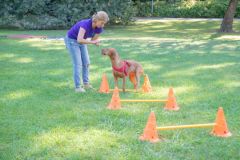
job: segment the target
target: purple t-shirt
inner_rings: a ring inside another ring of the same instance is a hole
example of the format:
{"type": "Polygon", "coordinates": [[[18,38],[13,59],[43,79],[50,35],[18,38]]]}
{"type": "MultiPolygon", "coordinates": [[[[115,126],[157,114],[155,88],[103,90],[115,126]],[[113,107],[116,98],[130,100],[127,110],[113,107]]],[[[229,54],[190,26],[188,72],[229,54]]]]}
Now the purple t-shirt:
{"type": "Polygon", "coordinates": [[[68,37],[73,39],[77,40],[77,38],[79,31],[80,27],[84,29],[85,29],[84,39],[90,38],[94,36],[96,34],[100,34],[103,30],[103,28],[97,28],[93,29],[92,26],[92,19],[85,19],[83,20],[82,20],[78,22],[73,26],[71,28],[68,32],[68,37]]]}

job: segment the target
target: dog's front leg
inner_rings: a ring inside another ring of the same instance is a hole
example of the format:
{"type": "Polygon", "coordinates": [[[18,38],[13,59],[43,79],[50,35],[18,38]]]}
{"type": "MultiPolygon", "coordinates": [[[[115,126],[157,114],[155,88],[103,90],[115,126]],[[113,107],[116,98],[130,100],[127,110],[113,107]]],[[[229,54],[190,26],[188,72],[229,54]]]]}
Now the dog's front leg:
{"type": "Polygon", "coordinates": [[[114,80],[115,88],[118,87],[118,79],[114,74],[114,80]]]}
{"type": "Polygon", "coordinates": [[[124,76],[123,79],[123,86],[122,87],[124,93],[126,90],[126,76],[124,76]]]}

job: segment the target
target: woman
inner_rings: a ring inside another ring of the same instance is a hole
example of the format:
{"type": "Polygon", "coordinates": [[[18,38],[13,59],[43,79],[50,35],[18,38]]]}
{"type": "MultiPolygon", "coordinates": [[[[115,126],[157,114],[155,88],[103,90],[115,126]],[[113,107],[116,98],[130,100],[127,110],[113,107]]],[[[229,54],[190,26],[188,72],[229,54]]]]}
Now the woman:
{"type": "Polygon", "coordinates": [[[109,21],[109,18],[106,12],[102,11],[100,11],[95,14],[89,19],[85,19],[78,22],[74,25],[71,28],[68,32],[65,38],[65,44],[72,58],[73,68],[73,75],[75,86],[75,91],[78,92],[85,92],[85,89],[92,88],[92,87],[89,82],[89,67],[90,61],[88,53],[87,44],[93,44],[98,46],[100,41],[98,40],[100,32],[101,33],[102,33],[104,25],[109,21]],[[81,86],[81,82],[80,75],[82,73],[83,86],[81,86]],[[92,38],[90,40],[86,39],[88,38],[92,38]]]}

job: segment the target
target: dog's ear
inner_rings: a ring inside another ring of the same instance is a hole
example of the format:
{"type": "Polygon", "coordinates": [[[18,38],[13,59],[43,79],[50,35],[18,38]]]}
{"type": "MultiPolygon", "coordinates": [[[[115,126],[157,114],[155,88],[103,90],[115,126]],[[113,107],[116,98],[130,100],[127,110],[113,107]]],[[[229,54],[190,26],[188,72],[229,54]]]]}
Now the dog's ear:
{"type": "Polygon", "coordinates": [[[109,51],[111,52],[115,52],[117,51],[113,48],[109,48],[109,51]]]}
{"type": "Polygon", "coordinates": [[[108,55],[107,54],[108,49],[107,48],[103,48],[101,52],[103,56],[104,55],[108,55]]]}
{"type": "Polygon", "coordinates": [[[114,48],[108,48],[108,55],[112,60],[115,59],[116,51],[114,48]]]}

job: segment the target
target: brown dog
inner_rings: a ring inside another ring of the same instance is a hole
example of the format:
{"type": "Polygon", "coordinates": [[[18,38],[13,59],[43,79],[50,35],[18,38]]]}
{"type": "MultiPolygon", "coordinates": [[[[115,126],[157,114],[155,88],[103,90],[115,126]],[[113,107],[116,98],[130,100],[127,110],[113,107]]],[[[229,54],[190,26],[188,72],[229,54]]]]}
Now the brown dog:
{"type": "Polygon", "coordinates": [[[118,78],[123,78],[123,84],[122,86],[124,93],[126,89],[126,78],[128,75],[130,80],[133,84],[135,89],[137,90],[140,84],[140,76],[144,74],[144,72],[142,66],[138,62],[131,60],[121,60],[118,53],[117,53],[116,49],[112,48],[106,48],[102,49],[102,55],[106,55],[109,56],[112,64],[113,73],[115,85],[115,87],[118,87],[118,78]]]}

